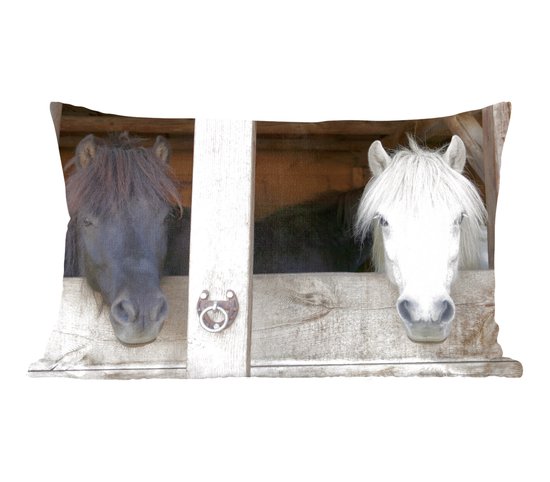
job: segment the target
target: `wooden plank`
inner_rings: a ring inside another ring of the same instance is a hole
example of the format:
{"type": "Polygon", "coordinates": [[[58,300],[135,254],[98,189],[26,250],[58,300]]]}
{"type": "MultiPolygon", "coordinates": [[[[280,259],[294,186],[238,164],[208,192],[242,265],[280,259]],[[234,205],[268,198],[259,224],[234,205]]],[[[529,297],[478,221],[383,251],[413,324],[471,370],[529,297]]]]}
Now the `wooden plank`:
{"type": "Polygon", "coordinates": [[[451,335],[444,343],[413,343],[408,338],[395,308],[398,292],[383,274],[371,273],[323,273],[312,275],[258,275],[254,277],[254,324],[252,356],[255,365],[267,365],[342,364],[373,362],[405,362],[450,361],[500,358],[503,352],[497,341],[498,327],[494,320],[494,276],[492,271],[461,272],[453,287],[452,295],[456,306],[456,315],[451,335]]]}
{"type": "Polygon", "coordinates": [[[62,116],[63,104],[58,102],[50,102],[50,110],[53,122],[57,140],[59,145],[60,137],[60,128],[61,120],[62,116]]]}
{"type": "Polygon", "coordinates": [[[325,134],[323,135],[285,136],[258,136],[256,144],[257,151],[293,151],[294,156],[302,155],[302,151],[333,151],[346,153],[366,151],[372,142],[377,137],[362,135],[358,136],[325,134]]]}
{"type": "Polygon", "coordinates": [[[484,163],[483,131],[481,126],[472,113],[464,113],[458,115],[445,118],[444,121],[449,129],[450,133],[459,135],[464,142],[467,150],[469,163],[481,180],[485,178],[484,163]]]}
{"type": "Polygon", "coordinates": [[[302,152],[298,155],[292,152],[282,151],[276,152],[257,152],[255,181],[256,199],[255,208],[256,218],[260,219],[284,207],[311,201],[328,192],[345,192],[365,186],[365,178],[368,171],[362,168],[363,176],[354,171],[355,162],[346,155],[341,161],[329,159],[316,152],[302,152]]]}
{"type": "MultiPolygon", "coordinates": [[[[307,136],[291,138],[271,137],[257,137],[256,151],[284,151],[298,158],[304,151],[325,152],[332,152],[334,157],[338,155],[344,159],[352,154],[356,155],[369,147],[374,138],[370,136],[328,136],[307,136]]],[[[173,151],[193,151],[193,134],[170,134],[170,143],[173,151]]],[[[69,133],[64,132],[59,141],[60,148],[73,151],[84,136],[84,134],[69,133]]],[[[166,134],[160,129],[147,133],[131,130],[132,133],[138,132],[144,146],[153,146],[157,135],[166,134]]],[[[106,135],[106,132],[100,132],[100,135],[106,135]]]]}
{"type": "MultiPolygon", "coordinates": [[[[92,115],[72,114],[68,113],[62,117],[61,131],[66,133],[83,132],[106,132],[126,130],[133,132],[146,133],[162,132],[168,134],[193,134],[194,120],[192,119],[147,118],[122,116],[107,114],[92,115]]],[[[367,135],[388,135],[401,125],[403,121],[328,121],[324,122],[257,122],[257,132],[258,136],[267,135],[367,135]]]]}
{"type": "MultiPolygon", "coordinates": [[[[450,139],[451,135],[444,121],[444,118],[437,118],[435,119],[424,119],[416,121],[415,123],[413,135],[420,140],[422,144],[429,145],[434,143],[441,146],[441,139],[450,139]]],[[[442,142],[447,142],[446,140],[442,142]]]]}
{"type": "MultiPolygon", "coordinates": [[[[414,130],[416,122],[414,121],[406,121],[401,124],[394,132],[386,136],[382,139],[378,139],[383,143],[385,149],[391,150],[396,149],[400,146],[404,146],[408,145],[407,134],[414,134],[414,130]]],[[[368,147],[364,152],[364,158],[368,160],[368,149],[370,146],[370,142],[368,147]]]]}
{"type": "MultiPolygon", "coordinates": [[[[192,153],[193,149],[193,134],[171,134],[169,139],[171,148],[173,153],[179,151],[185,151],[184,154],[192,153]]],[[[68,133],[64,132],[59,141],[59,145],[60,149],[67,150],[74,154],[76,147],[86,134],[68,133]]],[[[150,147],[154,145],[157,135],[166,134],[159,129],[153,132],[147,133],[139,133],[139,135],[141,142],[144,147],[150,147]]],[[[100,132],[98,136],[105,136],[107,132],[100,132]]],[[[133,133],[137,132],[132,129],[128,132],[133,133]]]]}
{"type": "Polygon", "coordinates": [[[185,367],[178,366],[170,367],[166,366],[160,367],[153,366],[147,367],[141,368],[126,368],[122,367],[112,368],[107,367],[78,369],[57,369],[49,371],[42,369],[37,369],[31,368],[28,373],[30,377],[39,378],[45,378],[52,377],[57,378],[94,379],[110,379],[123,380],[146,379],[170,379],[179,378],[177,379],[187,378],[187,372],[185,367]]]}
{"type": "Polygon", "coordinates": [[[486,179],[486,184],[490,181],[492,188],[498,199],[498,194],[500,179],[500,172],[502,152],[511,114],[511,103],[500,103],[483,109],[483,139],[484,159],[485,169],[488,169],[491,173],[490,179],[486,179]]]}
{"type": "Polygon", "coordinates": [[[185,367],[187,339],[184,323],[187,311],[187,297],[182,295],[186,290],[188,285],[187,278],[166,277],[161,280],[161,290],[165,293],[169,306],[169,313],[162,330],[154,343],[141,346],[122,345],[115,337],[109,318],[109,312],[102,304],[100,297],[90,289],[83,278],[65,278],[63,282],[63,293],[58,320],[54,327],[43,358],[32,364],[30,370],[33,374],[81,372],[91,371],[93,377],[102,377],[106,374],[112,373],[130,374],[132,370],[170,369],[185,367]]]}
{"type": "MultiPolygon", "coordinates": [[[[521,377],[523,373],[522,363],[506,358],[501,358],[487,361],[441,362],[417,363],[380,363],[329,365],[277,366],[251,366],[251,376],[256,377],[300,378],[309,377],[356,377],[379,376],[408,377],[414,376],[423,377],[463,376],[476,377],[498,376],[513,378],[521,377]]],[[[180,366],[168,367],[153,367],[138,369],[123,369],[119,368],[111,369],[95,369],[40,371],[40,370],[29,371],[30,376],[37,377],[61,377],[85,379],[115,379],[122,380],[160,378],[167,379],[182,379],[187,378],[187,372],[185,368],[180,366]]]]}
{"type": "Polygon", "coordinates": [[[497,206],[500,176],[501,154],[509,122],[511,110],[511,103],[501,103],[486,108],[482,110],[483,128],[483,159],[485,175],[484,180],[485,185],[486,205],[488,216],[488,237],[489,267],[494,268],[495,230],[496,206],[497,206]]]}
{"type": "Polygon", "coordinates": [[[251,289],[254,206],[255,125],[249,121],[225,121],[196,119],[195,131],[192,206],[189,284],[188,337],[187,369],[190,377],[197,378],[219,376],[248,376],[250,366],[251,289]],[[196,310],[196,305],[203,290],[209,290],[211,300],[225,300],[227,291],[232,290],[237,296],[240,307],[236,320],[231,326],[219,333],[211,333],[201,327],[196,310]]]}
{"type": "MultiPolygon", "coordinates": [[[[395,310],[395,290],[381,275],[373,273],[345,274],[255,275],[251,361],[251,376],[489,376],[521,376],[522,368],[519,362],[502,357],[502,351],[497,341],[498,327],[494,320],[494,273],[490,271],[461,272],[453,291],[457,312],[452,334],[446,342],[439,344],[423,344],[411,342],[406,336],[395,310]]],[[[188,304],[182,293],[187,293],[188,281],[186,277],[163,278],[161,285],[169,303],[169,318],[155,343],[139,347],[122,346],[115,338],[108,317],[108,310],[101,309],[100,302],[81,278],[68,278],[64,280],[63,300],[58,321],[51,335],[44,357],[29,368],[31,376],[65,376],[83,378],[116,378],[163,377],[184,378],[190,376],[186,369],[187,345],[186,337],[188,304]]]]}
{"type": "Polygon", "coordinates": [[[257,122],[257,132],[258,136],[267,135],[341,135],[371,135],[382,136],[390,134],[400,127],[404,121],[335,121],[313,122],[270,122],[262,121],[257,122]]]}
{"type": "Polygon", "coordinates": [[[100,115],[63,115],[61,122],[61,131],[64,133],[105,133],[117,131],[128,131],[134,133],[153,133],[176,134],[193,134],[194,124],[194,119],[145,118],[120,116],[104,114],[100,115]]]}
{"type": "Polygon", "coordinates": [[[348,377],[384,376],[405,377],[415,376],[425,377],[462,376],[477,377],[498,376],[514,378],[522,376],[523,370],[522,366],[519,362],[506,358],[499,358],[494,360],[478,361],[442,362],[392,363],[349,364],[335,365],[257,366],[253,365],[251,369],[251,375],[255,377],[348,377]]]}
{"type": "Polygon", "coordinates": [[[493,124],[494,122],[493,134],[495,138],[495,147],[496,153],[495,157],[496,163],[496,175],[497,187],[499,186],[501,162],[502,156],[502,152],[504,143],[509,125],[511,114],[511,102],[503,102],[498,104],[493,105],[493,124]]]}

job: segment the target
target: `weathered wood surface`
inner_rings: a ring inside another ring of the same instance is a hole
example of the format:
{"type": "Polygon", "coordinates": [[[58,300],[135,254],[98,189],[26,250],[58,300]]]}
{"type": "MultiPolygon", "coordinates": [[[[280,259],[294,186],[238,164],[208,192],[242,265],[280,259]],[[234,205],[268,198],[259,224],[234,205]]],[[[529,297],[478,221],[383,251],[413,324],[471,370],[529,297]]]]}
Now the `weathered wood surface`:
{"type": "Polygon", "coordinates": [[[484,180],[484,171],[483,132],[482,127],[472,113],[464,113],[451,117],[445,118],[445,122],[451,133],[459,135],[464,142],[467,150],[469,163],[480,178],[484,180]]]}
{"type": "Polygon", "coordinates": [[[519,362],[506,358],[501,358],[492,360],[480,361],[448,362],[450,361],[432,362],[373,363],[355,364],[295,365],[281,366],[253,366],[251,372],[254,377],[283,377],[287,378],[296,377],[302,378],[307,377],[333,377],[337,376],[354,377],[379,376],[410,377],[410,376],[427,377],[461,376],[476,377],[496,376],[509,377],[522,377],[522,368],[519,362]]]}
{"type": "MultiPolygon", "coordinates": [[[[343,274],[255,275],[250,375],[255,376],[282,377],[329,376],[496,376],[519,377],[523,372],[519,362],[502,357],[502,351],[497,341],[498,327],[494,320],[493,271],[461,272],[453,291],[457,312],[451,337],[442,344],[423,344],[411,342],[406,336],[394,306],[397,291],[380,275],[371,273],[359,274],[343,274]]],[[[187,377],[186,363],[187,355],[186,325],[187,301],[182,294],[187,292],[188,281],[186,277],[165,278],[161,284],[170,305],[169,317],[159,337],[154,343],[140,347],[123,346],[115,339],[106,311],[81,279],[65,279],[63,300],[59,320],[53,332],[44,357],[29,368],[33,376],[71,376],[85,378],[187,377]]]]}
{"type": "Polygon", "coordinates": [[[154,343],[135,347],[123,345],[116,339],[109,320],[109,310],[102,304],[101,297],[92,291],[83,278],[65,278],[63,292],[58,321],[53,330],[46,351],[45,357],[32,365],[31,370],[58,372],[72,371],[79,372],[91,371],[101,377],[105,374],[133,370],[141,370],[185,368],[187,338],[185,321],[187,312],[187,278],[172,278],[168,277],[161,280],[161,288],[167,297],[169,305],[169,315],[159,336],[154,343]]]}
{"type": "Polygon", "coordinates": [[[81,133],[85,132],[98,133],[105,133],[121,131],[129,131],[135,133],[156,133],[161,132],[165,134],[192,134],[194,127],[194,119],[145,118],[131,117],[96,113],[96,115],[72,115],[68,113],[62,117],[61,126],[62,131],[68,133],[81,133]]]}
{"type": "Polygon", "coordinates": [[[495,224],[500,178],[501,157],[503,146],[509,123],[511,112],[511,103],[501,103],[487,107],[482,111],[483,125],[483,150],[484,176],[486,204],[488,215],[488,238],[489,260],[489,267],[494,268],[495,232],[495,224]]]}
{"type": "Polygon", "coordinates": [[[196,378],[223,376],[249,376],[250,358],[251,304],[251,282],[253,245],[254,205],[255,125],[250,121],[226,121],[197,119],[195,123],[195,138],[190,252],[187,369],[189,376],[196,378]],[[208,332],[200,325],[196,309],[196,304],[203,290],[209,290],[209,300],[226,300],[226,294],[230,289],[238,297],[239,311],[231,327],[219,333],[208,332]]]}
{"type": "Polygon", "coordinates": [[[397,314],[395,304],[398,294],[396,288],[381,274],[350,274],[280,275],[275,278],[268,276],[255,276],[253,358],[255,364],[278,365],[293,362],[345,363],[406,361],[410,362],[500,358],[503,352],[497,342],[498,327],[494,321],[494,280],[491,272],[463,272],[455,285],[453,296],[456,306],[456,316],[451,336],[444,343],[414,343],[409,340],[397,314]]]}
{"type": "Polygon", "coordinates": [[[60,138],[60,127],[62,115],[63,104],[58,102],[50,102],[50,111],[52,118],[56,135],[56,138],[59,144],[60,138]]]}
{"type": "Polygon", "coordinates": [[[359,166],[349,155],[343,159],[336,159],[328,158],[322,153],[305,151],[300,153],[281,151],[257,152],[255,183],[255,219],[260,219],[282,208],[304,203],[318,198],[320,194],[328,192],[334,193],[338,192],[345,193],[365,186],[369,178],[368,168],[359,166]]]}
{"type": "MultiPolygon", "coordinates": [[[[65,133],[86,132],[105,133],[125,130],[142,133],[151,133],[162,132],[166,134],[193,134],[194,124],[193,119],[147,118],[122,116],[88,111],[77,107],[69,106],[72,110],[63,115],[61,129],[65,133]]],[[[315,122],[271,122],[261,121],[257,123],[257,132],[261,135],[277,136],[282,135],[339,135],[343,134],[362,135],[372,134],[385,135],[392,133],[395,128],[404,121],[337,121],[315,122]]]]}

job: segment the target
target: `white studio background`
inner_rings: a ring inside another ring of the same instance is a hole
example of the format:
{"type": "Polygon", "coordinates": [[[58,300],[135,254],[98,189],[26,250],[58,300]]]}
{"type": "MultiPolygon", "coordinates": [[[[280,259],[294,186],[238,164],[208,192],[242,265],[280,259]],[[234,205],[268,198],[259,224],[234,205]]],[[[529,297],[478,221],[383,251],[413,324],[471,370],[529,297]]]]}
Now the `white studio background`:
{"type": "Polygon", "coordinates": [[[395,2],[248,2],[112,2],[4,2],[0,8],[2,139],[2,301],[1,480],[227,480],[503,480],[547,480],[550,472],[547,462],[549,424],[548,329],[548,233],[545,226],[549,201],[547,138],[549,36],[542,2],[395,2]],[[420,379],[194,380],[89,381],[28,378],[25,370],[42,354],[59,308],[65,231],[67,219],[63,182],[48,102],[60,101],[115,114],[158,117],[202,117],[313,121],[347,119],[382,120],[443,116],[511,100],[512,118],[504,148],[497,219],[496,314],[504,354],[524,363],[522,379],[420,379]]]}

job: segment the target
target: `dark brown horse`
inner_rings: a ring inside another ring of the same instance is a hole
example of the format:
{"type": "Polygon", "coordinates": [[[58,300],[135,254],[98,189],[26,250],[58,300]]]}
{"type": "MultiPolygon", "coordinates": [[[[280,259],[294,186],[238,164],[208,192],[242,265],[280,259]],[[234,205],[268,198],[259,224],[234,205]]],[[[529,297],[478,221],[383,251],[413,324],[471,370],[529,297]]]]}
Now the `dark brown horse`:
{"type": "Polygon", "coordinates": [[[133,344],[146,343],[155,339],[160,331],[168,311],[167,301],[160,289],[160,278],[164,270],[170,224],[177,221],[181,207],[177,185],[168,165],[170,148],[166,140],[159,136],[152,148],[143,148],[137,139],[130,138],[127,134],[121,134],[104,141],[88,134],[78,145],[75,156],[70,164],[76,167],[67,182],[67,201],[71,218],[67,234],[65,265],[65,276],[84,276],[92,288],[101,293],[104,301],[110,308],[110,319],[116,336],[122,343],[133,344]]]}
{"type": "Polygon", "coordinates": [[[343,193],[329,193],[314,201],[284,208],[257,222],[254,231],[254,273],[342,272],[354,272],[360,269],[367,260],[370,252],[370,241],[368,237],[363,244],[354,235],[353,222],[363,189],[343,193]]]}

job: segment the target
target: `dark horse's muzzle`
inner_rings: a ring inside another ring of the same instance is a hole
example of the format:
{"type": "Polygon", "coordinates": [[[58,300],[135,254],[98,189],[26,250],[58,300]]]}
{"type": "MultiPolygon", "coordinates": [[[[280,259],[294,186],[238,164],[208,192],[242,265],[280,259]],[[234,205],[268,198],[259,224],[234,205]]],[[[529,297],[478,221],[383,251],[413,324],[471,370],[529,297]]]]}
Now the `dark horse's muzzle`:
{"type": "Polygon", "coordinates": [[[111,305],[110,318],[116,336],[122,343],[129,344],[142,344],[154,341],[158,335],[168,314],[168,305],[166,299],[160,290],[150,290],[142,296],[134,294],[132,296],[128,290],[123,290],[111,305]]]}

